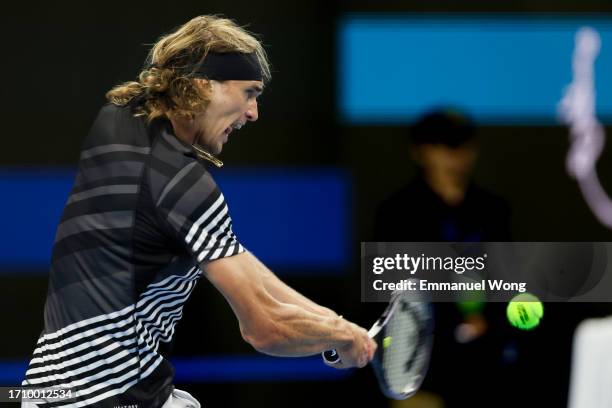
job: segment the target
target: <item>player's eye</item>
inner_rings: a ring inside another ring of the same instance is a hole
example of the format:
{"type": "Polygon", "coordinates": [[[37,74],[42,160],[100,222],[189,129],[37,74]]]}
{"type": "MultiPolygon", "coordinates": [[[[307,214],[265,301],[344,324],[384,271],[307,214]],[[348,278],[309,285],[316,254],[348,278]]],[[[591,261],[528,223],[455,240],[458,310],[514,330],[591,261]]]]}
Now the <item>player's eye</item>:
{"type": "Polygon", "coordinates": [[[246,90],[246,95],[249,100],[253,99],[254,98],[258,98],[262,92],[263,90],[262,88],[258,87],[253,87],[246,90]]]}

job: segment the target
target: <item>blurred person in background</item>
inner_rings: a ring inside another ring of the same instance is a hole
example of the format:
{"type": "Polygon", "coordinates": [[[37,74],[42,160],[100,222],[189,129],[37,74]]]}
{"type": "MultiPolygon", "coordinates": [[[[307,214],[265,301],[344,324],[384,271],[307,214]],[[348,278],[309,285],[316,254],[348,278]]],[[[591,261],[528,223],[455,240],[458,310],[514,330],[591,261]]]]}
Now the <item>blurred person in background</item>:
{"type": "Polygon", "coordinates": [[[418,168],[416,178],[406,186],[392,195],[381,204],[378,210],[375,235],[384,238],[388,241],[438,241],[459,242],[510,241],[510,210],[506,202],[492,193],[476,185],[472,180],[472,172],[479,154],[475,125],[467,116],[456,110],[447,109],[429,112],[419,119],[413,126],[409,134],[411,145],[410,155],[418,168]]]}
{"type": "MultiPolygon", "coordinates": [[[[510,240],[510,208],[504,200],[472,182],[472,172],[479,154],[475,125],[467,115],[452,109],[437,109],[427,113],[416,121],[409,132],[410,155],[417,166],[417,175],[410,183],[390,196],[379,206],[375,226],[375,240],[383,242],[470,242],[510,240]]],[[[447,408],[474,406],[498,406],[498,398],[507,388],[500,376],[515,367],[516,345],[506,339],[511,329],[505,321],[504,304],[488,304],[472,301],[435,304],[436,318],[435,338],[430,367],[423,389],[441,395],[447,408]]]]}
{"type": "MultiPolygon", "coordinates": [[[[55,237],[44,318],[44,326],[22,385],[37,388],[57,387],[70,388],[76,398],[56,406],[135,407],[197,407],[201,406],[190,394],[173,388],[174,369],[167,358],[176,325],[182,314],[182,309],[197,281],[204,275],[226,299],[237,318],[243,338],[258,351],[275,356],[306,356],[337,348],[342,361],[333,367],[363,367],[372,359],[376,346],[365,330],[313,302],[286,285],[241,245],[233,231],[227,203],[205,166],[222,164],[216,156],[236,130],[258,119],[258,98],[271,76],[268,61],[260,41],[232,21],[214,16],[199,16],[158,40],[137,80],[114,87],[83,144],[76,180],[55,237]]],[[[222,333],[198,333],[198,327],[184,328],[203,336],[222,336],[222,333]]],[[[35,407],[39,405],[23,401],[23,406],[35,407]]]]}

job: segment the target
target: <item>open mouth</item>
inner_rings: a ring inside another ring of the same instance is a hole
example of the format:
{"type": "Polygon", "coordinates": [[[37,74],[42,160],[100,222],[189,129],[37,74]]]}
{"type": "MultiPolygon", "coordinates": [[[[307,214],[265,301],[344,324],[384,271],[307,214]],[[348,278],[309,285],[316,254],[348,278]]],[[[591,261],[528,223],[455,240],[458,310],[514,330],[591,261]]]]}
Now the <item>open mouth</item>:
{"type": "Polygon", "coordinates": [[[227,138],[232,131],[235,130],[239,130],[244,124],[240,122],[236,122],[224,130],[224,133],[226,137],[227,138]]]}

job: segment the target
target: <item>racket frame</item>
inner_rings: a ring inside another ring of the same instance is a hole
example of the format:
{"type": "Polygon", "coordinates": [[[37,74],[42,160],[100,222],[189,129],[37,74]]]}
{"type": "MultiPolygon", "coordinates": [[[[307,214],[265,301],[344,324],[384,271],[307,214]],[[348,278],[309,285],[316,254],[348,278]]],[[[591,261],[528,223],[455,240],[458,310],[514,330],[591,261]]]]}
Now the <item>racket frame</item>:
{"type": "MultiPolygon", "coordinates": [[[[397,290],[392,293],[390,302],[380,317],[368,331],[368,337],[374,339],[387,324],[394,314],[402,299],[404,292],[397,290]]],[[[405,399],[413,395],[417,391],[422,379],[417,383],[417,387],[411,389],[407,392],[396,393],[390,390],[384,377],[384,373],[379,363],[372,362],[373,367],[380,386],[381,390],[387,397],[395,399],[405,399]]],[[[321,357],[329,364],[336,364],[341,361],[336,349],[324,351],[321,357]]],[[[428,349],[427,353],[431,352],[431,346],[432,338],[426,340],[428,349]]],[[[428,328],[429,336],[431,336],[432,329],[428,328]]],[[[427,364],[428,366],[429,356],[427,356],[427,364]]],[[[432,318],[432,315],[427,318],[432,318]]]]}

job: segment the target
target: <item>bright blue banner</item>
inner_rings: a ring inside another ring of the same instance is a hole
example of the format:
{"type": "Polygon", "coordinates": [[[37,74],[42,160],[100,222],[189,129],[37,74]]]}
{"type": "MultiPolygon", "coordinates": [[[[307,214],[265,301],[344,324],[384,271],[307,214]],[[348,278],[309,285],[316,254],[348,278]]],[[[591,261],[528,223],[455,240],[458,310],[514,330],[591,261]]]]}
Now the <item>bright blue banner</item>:
{"type": "MultiPolygon", "coordinates": [[[[171,360],[175,370],[175,383],[226,383],[249,382],[322,381],[339,380],[345,378],[351,374],[352,370],[340,370],[328,367],[324,364],[319,356],[304,358],[278,358],[261,355],[219,355],[188,358],[175,358],[171,360]]],[[[15,361],[0,361],[0,385],[7,386],[18,386],[24,378],[28,365],[27,361],[15,361]]]]}
{"type": "MultiPolygon", "coordinates": [[[[218,171],[213,175],[225,195],[233,220],[235,233],[242,244],[270,266],[286,272],[294,271],[325,274],[343,272],[350,259],[350,184],[348,176],[344,171],[336,169],[241,168],[218,171]]],[[[0,273],[27,271],[39,273],[47,272],[56,228],[73,183],[75,172],[71,169],[48,169],[0,169],[0,189],[3,195],[0,207],[2,233],[0,237],[0,273]]]]}
{"type": "Polygon", "coordinates": [[[350,370],[340,370],[328,367],[324,364],[319,356],[304,358],[278,358],[261,355],[248,355],[246,356],[225,356],[193,358],[174,358],[172,362],[175,369],[175,382],[180,383],[197,383],[201,382],[212,383],[242,382],[291,381],[314,381],[337,380],[347,377],[351,372],[350,370]]]}
{"type": "Polygon", "coordinates": [[[597,111],[603,122],[612,123],[612,16],[575,16],[532,14],[525,15],[505,14],[429,14],[381,15],[353,14],[340,19],[338,33],[338,59],[339,109],[341,120],[348,124],[408,124],[431,107],[454,106],[467,111],[481,124],[557,124],[557,104],[572,78],[571,64],[575,32],[586,24],[598,30],[602,40],[601,52],[596,63],[597,111]]]}

